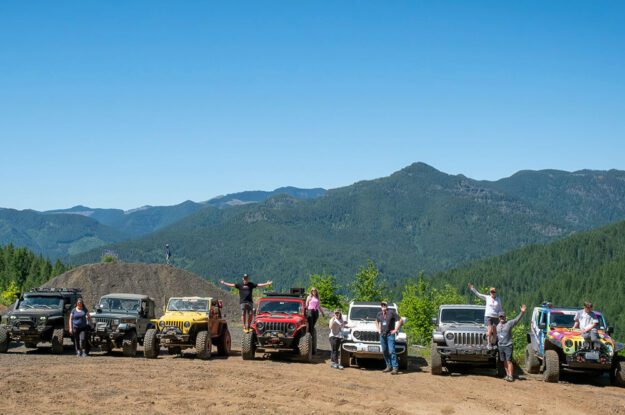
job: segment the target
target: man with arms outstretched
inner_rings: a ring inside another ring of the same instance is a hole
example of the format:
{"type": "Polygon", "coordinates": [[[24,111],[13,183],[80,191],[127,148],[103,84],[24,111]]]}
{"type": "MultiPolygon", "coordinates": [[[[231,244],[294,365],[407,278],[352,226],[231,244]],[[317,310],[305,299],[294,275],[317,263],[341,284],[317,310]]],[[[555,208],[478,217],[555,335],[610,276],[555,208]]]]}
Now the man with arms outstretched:
{"type": "Polygon", "coordinates": [[[251,326],[253,306],[253,289],[257,287],[262,287],[271,285],[273,281],[268,281],[264,283],[258,283],[250,282],[248,274],[244,274],[242,277],[242,283],[229,283],[222,280],[219,282],[223,285],[236,288],[239,290],[240,302],[242,313],[241,319],[245,331],[251,326]],[[249,311],[247,318],[247,323],[245,320],[245,311],[249,311]]]}

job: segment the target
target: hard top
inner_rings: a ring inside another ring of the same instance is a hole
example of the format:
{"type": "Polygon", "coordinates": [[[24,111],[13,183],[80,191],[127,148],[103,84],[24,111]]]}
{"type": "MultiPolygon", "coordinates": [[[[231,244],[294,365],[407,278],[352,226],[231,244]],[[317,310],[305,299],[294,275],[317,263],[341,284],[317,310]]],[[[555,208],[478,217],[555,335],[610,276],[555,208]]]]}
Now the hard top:
{"type": "MultiPolygon", "coordinates": [[[[565,313],[577,312],[583,309],[583,305],[582,307],[565,307],[553,306],[541,305],[534,308],[541,310],[551,312],[567,312],[565,313]]],[[[596,314],[601,315],[602,313],[603,312],[593,309],[592,311],[596,314]]]]}
{"type": "Polygon", "coordinates": [[[204,300],[208,300],[212,301],[214,299],[211,297],[206,297],[192,296],[190,297],[170,297],[168,300],[168,302],[172,300],[173,299],[180,299],[186,301],[193,301],[204,300]]]}
{"type": "Polygon", "coordinates": [[[261,299],[260,297],[260,301],[271,300],[283,300],[298,301],[302,301],[304,300],[302,296],[301,295],[286,293],[266,293],[261,299]]]}
{"type": "Polygon", "coordinates": [[[440,305],[439,309],[444,309],[442,308],[449,309],[479,309],[484,310],[486,306],[482,305],[470,304],[446,304],[444,305],[440,305]]]}
{"type": "Polygon", "coordinates": [[[101,299],[110,298],[129,300],[137,299],[138,300],[148,299],[154,301],[154,300],[147,295],[141,294],[118,293],[117,293],[112,293],[101,296],[101,299]]]}
{"type": "MultiPolygon", "coordinates": [[[[380,307],[381,301],[377,302],[363,301],[353,301],[350,303],[350,307],[355,306],[380,307]]],[[[387,302],[388,307],[397,307],[395,303],[389,302],[387,302]]]]}

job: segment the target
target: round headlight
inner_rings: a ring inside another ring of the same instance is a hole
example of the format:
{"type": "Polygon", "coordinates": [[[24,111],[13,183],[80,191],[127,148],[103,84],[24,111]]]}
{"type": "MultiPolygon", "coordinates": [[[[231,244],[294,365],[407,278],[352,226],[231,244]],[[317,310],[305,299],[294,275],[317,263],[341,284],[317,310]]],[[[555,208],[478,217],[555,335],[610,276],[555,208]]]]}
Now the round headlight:
{"type": "Polygon", "coordinates": [[[565,346],[568,348],[572,347],[573,345],[573,341],[569,339],[568,338],[565,342],[565,346]]]}
{"type": "Polygon", "coordinates": [[[161,320],[160,322],[159,320],[159,326],[162,328],[166,327],[165,326],[165,322],[161,320]]]}
{"type": "Polygon", "coordinates": [[[39,320],[42,321],[44,321],[48,318],[45,316],[40,316],[39,320]]]}
{"type": "Polygon", "coordinates": [[[261,331],[264,329],[264,323],[260,322],[259,322],[257,323],[256,324],[256,328],[261,331]]]}
{"type": "Polygon", "coordinates": [[[190,327],[190,322],[186,321],[184,323],[184,327],[186,328],[190,327]]]}
{"type": "Polygon", "coordinates": [[[450,340],[454,339],[454,334],[451,332],[447,332],[445,335],[446,339],[450,340]]]}
{"type": "Polygon", "coordinates": [[[11,315],[10,318],[12,320],[16,319],[16,316],[15,315],[11,315]]]}
{"type": "Polygon", "coordinates": [[[288,330],[292,331],[293,330],[295,329],[295,325],[294,323],[290,323],[288,326],[288,330]]]}

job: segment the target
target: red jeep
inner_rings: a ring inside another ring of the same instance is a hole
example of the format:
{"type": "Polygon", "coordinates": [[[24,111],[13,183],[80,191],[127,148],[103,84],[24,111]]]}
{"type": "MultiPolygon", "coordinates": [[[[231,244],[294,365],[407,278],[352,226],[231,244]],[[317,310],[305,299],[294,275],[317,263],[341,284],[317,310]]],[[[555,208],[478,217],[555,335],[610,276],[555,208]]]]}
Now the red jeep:
{"type": "Polygon", "coordinates": [[[313,350],[316,345],[316,335],[308,332],[308,326],[305,314],[305,303],[300,290],[292,289],[290,294],[276,293],[269,293],[258,301],[255,316],[249,332],[243,334],[242,343],[242,359],[247,360],[254,359],[256,352],[285,352],[297,354],[304,362],[311,362],[313,350]]]}

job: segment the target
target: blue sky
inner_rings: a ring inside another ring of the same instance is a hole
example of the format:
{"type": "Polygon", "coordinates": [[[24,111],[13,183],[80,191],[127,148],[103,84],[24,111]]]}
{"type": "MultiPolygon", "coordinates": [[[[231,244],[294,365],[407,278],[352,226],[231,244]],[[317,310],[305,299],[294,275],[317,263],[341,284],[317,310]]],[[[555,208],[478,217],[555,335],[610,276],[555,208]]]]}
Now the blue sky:
{"type": "Polygon", "coordinates": [[[128,209],[144,205],[172,205],[188,199],[200,201],[222,194],[255,189],[269,190],[285,185],[332,188],[384,176],[419,160],[447,173],[491,180],[509,176],[519,170],[552,168],[565,170],[625,168],[625,2],[552,1],[548,2],[412,1],[381,2],[355,1],[276,2],[272,1],[126,1],[122,2],[2,1],[0,5],[0,207],[42,210],[82,205],[128,209]]]}

